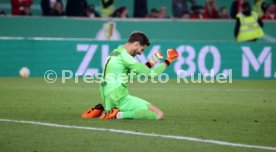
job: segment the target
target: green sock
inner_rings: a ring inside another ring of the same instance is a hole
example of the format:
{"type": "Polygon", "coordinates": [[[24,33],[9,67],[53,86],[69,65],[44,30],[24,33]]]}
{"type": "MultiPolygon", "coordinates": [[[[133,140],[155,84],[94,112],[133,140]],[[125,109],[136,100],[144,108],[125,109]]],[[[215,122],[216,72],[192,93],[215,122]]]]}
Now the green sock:
{"type": "Polygon", "coordinates": [[[136,111],[123,112],[122,114],[122,118],[125,119],[155,119],[157,118],[157,114],[156,113],[149,110],[134,110],[136,111]]]}
{"type": "Polygon", "coordinates": [[[134,115],[133,117],[134,113],[133,111],[129,111],[127,112],[122,112],[122,119],[133,119],[134,115]]]}

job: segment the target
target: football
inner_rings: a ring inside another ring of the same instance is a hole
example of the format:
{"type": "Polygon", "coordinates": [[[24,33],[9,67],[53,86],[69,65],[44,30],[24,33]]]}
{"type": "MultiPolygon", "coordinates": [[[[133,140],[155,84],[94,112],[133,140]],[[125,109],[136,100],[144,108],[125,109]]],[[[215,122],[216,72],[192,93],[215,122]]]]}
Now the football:
{"type": "Polygon", "coordinates": [[[29,68],[25,67],[22,67],[19,72],[20,77],[24,78],[28,78],[30,76],[30,72],[29,68]]]}

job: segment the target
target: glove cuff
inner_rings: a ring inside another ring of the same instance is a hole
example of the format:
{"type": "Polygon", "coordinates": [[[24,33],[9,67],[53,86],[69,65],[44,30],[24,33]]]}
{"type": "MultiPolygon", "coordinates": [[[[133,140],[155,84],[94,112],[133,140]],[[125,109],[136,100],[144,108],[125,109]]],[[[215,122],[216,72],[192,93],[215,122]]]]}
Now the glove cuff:
{"type": "Polygon", "coordinates": [[[164,62],[168,67],[171,63],[167,58],[164,62]]]}
{"type": "Polygon", "coordinates": [[[149,68],[153,67],[154,63],[153,61],[148,61],[146,64],[147,67],[149,68]]]}

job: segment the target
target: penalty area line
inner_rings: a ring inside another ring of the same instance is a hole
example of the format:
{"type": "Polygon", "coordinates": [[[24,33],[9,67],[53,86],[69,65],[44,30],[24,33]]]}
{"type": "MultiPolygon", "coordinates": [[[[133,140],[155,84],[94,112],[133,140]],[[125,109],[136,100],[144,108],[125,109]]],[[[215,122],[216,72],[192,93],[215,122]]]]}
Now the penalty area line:
{"type": "Polygon", "coordinates": [[[80,126],[66,125],[49,123],[32,121],[17,120],[9,119],[0,119],[0,122],[9,122],[16,123],[29,124],[43,126],[54,127],[61,128],[78,129],[85,130],[102,131],[116,133],[134,135],[146,136],[153,137],[158,137],[172,139],[183,140],[197,142],[212,144],[228,146],[235,147],[250,148],[257,149],[272,150],[276,151],[276,147],[263,146],[255,145],[244,144],[238,143],[234,143],[223,141],[214,140],[210,139],[203,139],[191,137],[182,136],[170,135],[159,134],[147,133],[131,131],[114,129],[101,128],[87,127],[80,126]]]}

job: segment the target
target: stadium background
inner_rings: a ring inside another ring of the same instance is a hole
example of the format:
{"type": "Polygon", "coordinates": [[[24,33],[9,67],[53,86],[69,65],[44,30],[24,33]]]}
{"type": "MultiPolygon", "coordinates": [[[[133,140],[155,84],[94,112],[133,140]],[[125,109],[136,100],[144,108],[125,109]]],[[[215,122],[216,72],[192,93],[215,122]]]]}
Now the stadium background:
{"type": "MultiPolygon", "coordinates": [[[[1,52],[0,61],[1,65],[0,70],[0,76],[17,76],[20,68],[24,66],[31,68],[32,76],[42,76],[47,69],[57,70],[59,76],[62,68],[77,72],[84,60],[87,50],[77,50],[77,45],[82,44],[97,45],[97,50],[95,56],[90,57],[89,63],[81,74],[90,74],[85,71],[89,68],[94,69],[94,73],[101,72],[102,66],[108,52],[101,51],[102,46],[107,46],[106,51],[110,51],[115,48],[117,44],[123,44],[131,31],[142,31],[147,33],[153,44],[148,50],[159,49],[164,53],[167,47],[182,47],[183,56],[178,63],[178,68],[172,67],[167,71],[171,76],[175,77],[178,70],[185,70],[191,73],[195,73],[205,71],[216,67],[216,73],[221,73],[228,69],[233,69],[233,78],[272,79],[276,77],[275,64],[275,54],[271,53],[275,49],[276,33],[275,29],[276,25],[275,21],[265,21],[264,30],[266,34],[265,38],[260,40],[255,44],[241,44],[235,43],[233,36],[234,20],[192,20],[170,19],[97,19],[63,17],[41,17],[40,2],[35,0],[32,9],[34,16],[30,17],[8,16],[0,16],[0,23],[1,28],[0,33],[1,37],[0,44],[1,52]],[[249,68],[250,74],[244,77],[243,70],[248,67],[243,67],[243,57],[244,53],[242,46],[249,46],[256,59],[262,52],[264,48],[269,48],[268,55],[272,54],[258,63],[261,67],[252,67],[253,59],[247,62],[250,62],[249,68]],[[104,34],[104,23],[114,23],[114,41],[103,41],[102,38],[104,34]],[[204,65],[200,67],[198,58],[202,50],[205,46],[209,48],[214,46],[216,50],[215,53],[209,49],[204,55],[204,65]],[[196,67],[192,67],[183,60],[190,55],[196,56],[192,59],[196,67]],[[186,48],[192,46],[192,54],[186,48]],[[213,58],[218,55],[218,62],[213,58]],[[266,58],[270,62],[265,65],[266,58]],[[266,77],[265,71],[269,71],[266,77]]],[[[152,1],[148,1],[148,8],[159,8],[165,5],[168,10],[168,14],[171,15],[171,1],[167,0],[162,0],[158,3],[152,1]]],[[[121,6],[123,5],[128,7],[130,16],[133,11],[133,1],[116,1],[115,6],[121,6]]],[[[218,7],[225,6],[230,7],[232,2],[219,0],[217,2],[218,7]]],[[[9,1],[1,1],[2,8],[10,13],[9,1]]],[[[143,63],[150,54],[146,52],[144,58],[139,58],[143,63]]],[[[97,5],[98,1],[90,1],[87,3],[97,5]]],[[[204,0],[196,1],[200,4],[204,4],[204,0]]]]}
{"type": "MultiPolygon", "coordinates": [[[[169,0],[158,0],[158,2],[156,2],[153,0],[149,0],[148,3],[148,7],[149,9],[154,8],[159,8],[163,6],[165,6],[166,7],[168,11],[168,15],[172,16],[171,9],[171,1],[169,0]]],[[[130,17],[131,16],[133,16],[133,6],[134,0],[120,0],[116,1],[116,7],[125,6],[128,8],[130,17]]],[[[40,2],[39,0],[33,2],[32,10],[33,14],[40,15],[41,15],[41,11],[40,2]]],[[[6,11],[7,12],[9,12],[11,8],[10,5],[10,1],[8,0],[2,0],[1,3],[2,9],[6,11]]],[[[217,2],[218,6],[226,6],[229,8],[230,8],[232,1],[228,1],[218,0],[217,2]]],[[[96,7],[100,5],[100,1],[98,0],[88,0],[86,1],[90,4],[94,4],[96,7]]],[[[196,1],[200,4],[204,4],[205,0],[198,0],[196,1]]],[[[267,0],[265,1],[271,2],[271,0],[267,0]]],[[[67,2],[65,1],[64,1],[65,3],[67,2]]],[[[95,8],[98,9],[100,8],[95,8]]]]}

